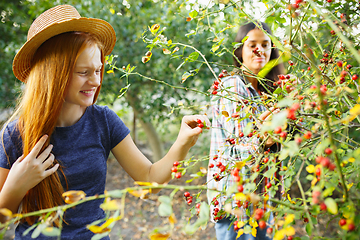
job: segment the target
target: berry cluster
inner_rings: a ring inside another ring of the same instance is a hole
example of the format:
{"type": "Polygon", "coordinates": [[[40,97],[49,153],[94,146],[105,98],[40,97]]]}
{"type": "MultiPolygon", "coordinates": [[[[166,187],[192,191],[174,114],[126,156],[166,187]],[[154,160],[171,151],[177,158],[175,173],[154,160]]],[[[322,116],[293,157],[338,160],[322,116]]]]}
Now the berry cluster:
{"type": "Polygon", "coordinates": [[[216,207],[213,209],[213,213],[212,213],[214,217],[214,220],[221,220],[223,218],[222,214],[219,214],[220,210],[217,206],[219,206],[219,202],[216,197],[214,197],[211,203],[216,207]]]}
{"type": "Polygon", "coordinates": [[[178,172],[178,167],[180,163],[177,161],[176,160],[173,164],[173,167],[171,168],[171,172],[175,173],[175,177],[177,178],[181,178],[182,177],[182,173],[180,172],[178,172]]]}
{"type": "Polygon", "coordinates": [[[186,200],[188,205],[192,204],[193,200],[193,198],[190,193],[191,192],[185,192],[184,194],[185,200],[186,200]]]}
{"type": "Polygon", "coordinates": [[[257,57],[261,57],[261,53],[258,51],[259,49],[257,46],[253,51],[253,52],[257,57]]]}

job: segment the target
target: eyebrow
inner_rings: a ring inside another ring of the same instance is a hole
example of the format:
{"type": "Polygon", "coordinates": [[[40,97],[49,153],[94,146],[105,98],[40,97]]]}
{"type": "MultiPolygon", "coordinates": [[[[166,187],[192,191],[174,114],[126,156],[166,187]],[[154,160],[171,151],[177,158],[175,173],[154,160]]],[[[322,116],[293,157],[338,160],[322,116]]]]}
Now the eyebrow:
{"type": "MultiPolygon", "coordinates": [[[[249,42],[257,42],[257,40],[246,40],[249,42]]],[[[263,42],[271,42],[268,40],[263,40],[263,42]]]]}
{"type": "MultiPolygon", "coordinates": [[[[75,67],[79,68],[93,68],[91,66],[85,65],[80,65],[75,67]]],[[[99,65],[95,66],[95,68],[99,68],[104,66],[103,65],[102,63],[99,65]]]]}

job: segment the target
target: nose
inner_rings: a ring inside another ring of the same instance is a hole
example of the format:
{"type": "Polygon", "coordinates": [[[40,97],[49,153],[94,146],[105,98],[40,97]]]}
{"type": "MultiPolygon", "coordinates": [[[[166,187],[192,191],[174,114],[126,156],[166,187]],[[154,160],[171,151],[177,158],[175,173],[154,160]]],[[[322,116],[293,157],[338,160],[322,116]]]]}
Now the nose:
{"type": "Polygon", "coordinates": [[[101,79],[100,74],[95,71],[89,76],[88,83],[91,85],[95,87],[101,86],[100,85],[101,79]]]}

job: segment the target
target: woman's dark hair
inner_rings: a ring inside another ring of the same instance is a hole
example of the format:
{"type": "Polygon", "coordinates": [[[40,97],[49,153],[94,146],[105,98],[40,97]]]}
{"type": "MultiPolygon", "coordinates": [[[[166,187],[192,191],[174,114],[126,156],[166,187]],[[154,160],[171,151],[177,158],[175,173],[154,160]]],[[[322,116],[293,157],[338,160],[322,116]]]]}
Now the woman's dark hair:
{"type": "MultiPolygon", "coordinates": [[[[272,68],[270,72],[265,76],[265,81],[263,81],[263,84],[265,84],[266,88],[261,84],[259,84],[259,90],[263,92],[267,92],[269,91],[272,93],[275,89],[272,83],[278,80],[278,75],[283,74],[283,71],[284,67],[282,63],[279,63],[279,64],[272,68]],[[268,90],[265,89],[267,88],[268,90]]],[[[269,34],[272,35],[272,31],[271,30],[267,24],[262,22],[257,22],[257,26],[254,22],[250,22],[243,25],[241,26],[238,31],[236,36],[235,41],[240,43],[249,32],[254,29],[260,29],[261,28],[269,34]]],[[[242,63],[243,62],[242,55],[243,45],[242,45],[234,51],[234,63],[235,67],[240,68],[241,66],[240,62],[242,63]]],[[[277,48],[273,47],[271,53],[270,57],[270,61],[273,59],[277,59],[279,56],[279,52],[277,48]]],[[[271,46],[273,46],[273,44],[271,41],[271,46]]]]}

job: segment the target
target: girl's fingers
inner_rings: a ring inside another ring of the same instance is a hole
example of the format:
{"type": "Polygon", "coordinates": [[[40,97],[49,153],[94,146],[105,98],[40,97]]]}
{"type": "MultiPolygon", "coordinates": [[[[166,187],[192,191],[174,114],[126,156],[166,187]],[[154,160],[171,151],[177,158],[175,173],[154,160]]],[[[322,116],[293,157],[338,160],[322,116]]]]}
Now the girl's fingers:
{"type": "Polygon", "coordinates": [[[37,158],[41,163],[45,161],[45,158],[46,160],[49,156],[49,154],[50,154],[53,147],[54,146],[50,144],[37,158]]]}
{"type": "Polygon", "coordinates": [[[47,169],[53,164],[55,157],[54,155],[50,153],[49,157],[43,162],[43,166],[45,170],[47,169]]]}
{"type": "Polygon", "coordinates": [[[29,154],[28,156],[30,156],[29,159],[33,159],[37,157],[40,152],[43,146],[48,138],[48,135],[45,135],[40,138],[40,139],[36,144],[29,154]]]}
{"type": "Polygon", "coordinates": [[[52,168],[51,168],[45,171],[45,175],[46,177],[45,178],[55,173],[59,167],[59,164],[54,165],[52,168]]]}

